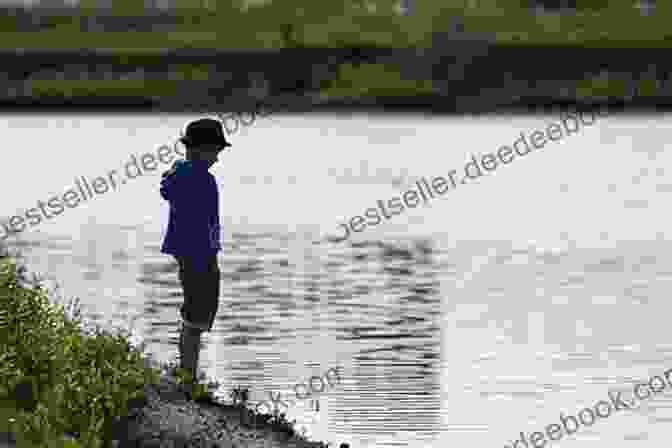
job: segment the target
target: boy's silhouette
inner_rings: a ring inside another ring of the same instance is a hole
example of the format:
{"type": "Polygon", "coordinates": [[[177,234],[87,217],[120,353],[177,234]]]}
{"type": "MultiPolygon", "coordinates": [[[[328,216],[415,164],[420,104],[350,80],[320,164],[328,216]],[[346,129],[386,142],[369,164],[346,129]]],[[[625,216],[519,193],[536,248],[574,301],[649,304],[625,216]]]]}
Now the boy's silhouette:
{"type": "Polygon", "coordinates": [[[226,139],[220,122],[212,119],[199,119],[188,124],[185,135],[179,140],[186,146],[186,160],[177,160],[169,171],[163,173],[160,191],[162,197],[170,203],[169,223],[160,252],[174,256],[179,266],[178,274],[183,290],[184,302],[180,310],[182,321],[179,347],[181,368],[188,369],[196,382],[201,338],[202,331],[211,331],[219,303],[220,283],[220,273],[216,256],[220,250],[219,197],[216,179],[207,170],[217,161],[219,153],[231,145],[226,139]]]}

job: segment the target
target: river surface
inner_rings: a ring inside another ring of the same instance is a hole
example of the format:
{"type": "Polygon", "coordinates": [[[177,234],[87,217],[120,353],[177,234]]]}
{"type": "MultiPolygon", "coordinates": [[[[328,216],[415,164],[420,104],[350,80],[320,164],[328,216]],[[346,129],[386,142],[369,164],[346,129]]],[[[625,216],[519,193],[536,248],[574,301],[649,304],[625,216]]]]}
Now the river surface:
{"type": "MultiPolygon", "coordinates": [[[[669,218],[672,152],[665,152],[671,122],[667,115],[611,115],[487,174],[339,243],[325,237],[344,233],[337,225],[412,187],[415,180],[462,170],[473,154],[485,154],[558,120],[558,115],[441,117],[417,115],[324,114],[320,115],[276,115],[261,119],[231,137],[234,146],[211,171],[219,181],[223,250],[218,259],[223,274],[220,306],[213,331],[205,335],[200,366],[223,384],[222,394],[234,386],[249,386],[253,403],[265,400],[272,389],[289,398],[293,386],[337,367],[343,380],[311,398],[297,403],[287,412],[313,438],[338,443],[349,440],[353,447],[495,447],[510,446],[522,430],[528,435],[609,397],[608,391],[631,391],[633,383],[672,369],[669,293],[672,282],[672,228],[669,218]]],[[[61,298],[79,297],[86,319],[107,326],[129,328],[159,360],[172,360],[177,352],[178,308],[182,300],[175,261],[159,251],[168,216],[168,204],[159,197],[158,184],[165,164],[61,213],[9,239],[10,247],[21,250],[31,272],[39,273],[61,298]]],[[[75,187],[75,178],[103,176],[178,136],[191,115],[31,115],[0,116],[4,151],[0,166],[1,216],[23,215],[27,209],[75,187]]],[[[619,411],[554,443],[564,447],[653,447],[669,445],[672,392],[669,388],[630,411],[619,411]]]]}

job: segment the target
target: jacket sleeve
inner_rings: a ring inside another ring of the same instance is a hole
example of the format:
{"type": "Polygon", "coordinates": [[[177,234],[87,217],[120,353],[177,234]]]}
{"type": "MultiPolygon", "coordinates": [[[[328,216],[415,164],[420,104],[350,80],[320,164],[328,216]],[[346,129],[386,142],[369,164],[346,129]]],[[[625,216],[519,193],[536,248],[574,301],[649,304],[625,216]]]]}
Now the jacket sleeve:
{"type": "Polygon", "coordinates": [[[173,184],[175,182],[175,178],[177,170],[180,165],[180,161],[176,161],[169,170],[162,173],[162,178],[160,184],[160,191],[161,197],[165,200],[170,200],[171,193],[173,184]]]}

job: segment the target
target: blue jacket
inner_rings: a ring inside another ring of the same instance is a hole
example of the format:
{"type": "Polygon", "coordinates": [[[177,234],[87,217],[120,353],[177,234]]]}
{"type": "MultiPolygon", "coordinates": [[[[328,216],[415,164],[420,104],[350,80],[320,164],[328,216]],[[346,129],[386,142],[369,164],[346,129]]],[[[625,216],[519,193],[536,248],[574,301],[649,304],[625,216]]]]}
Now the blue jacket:
{"type": "Polygon", "coordinates": [[[219,221],[219,195],[216,181],[213,175],[209,173],[207,164],[200,161],[177,160],[169,171],[163,172],[162,177],[160,191],[161,196],[170,203],[170,210],[168,227],[160,252],[178,257],[191,257],[197,260],[206,260],[221,250],[220,238],[221,232],[219,221]]]}

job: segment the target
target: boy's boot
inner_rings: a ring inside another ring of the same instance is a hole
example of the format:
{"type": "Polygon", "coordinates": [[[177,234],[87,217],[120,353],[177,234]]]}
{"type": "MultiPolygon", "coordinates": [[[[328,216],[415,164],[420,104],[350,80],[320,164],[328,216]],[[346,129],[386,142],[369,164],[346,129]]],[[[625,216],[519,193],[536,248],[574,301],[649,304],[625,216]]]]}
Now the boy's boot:
{"type": "Polygon", "coordinates": [[[200,350],[201,330],[194,328],[188,327],[183,324],[181,329],[180,342],[180,354],[181,368],[189,370],[193,382],[197,382],[197,375],[199,352],[200,350]]]}

